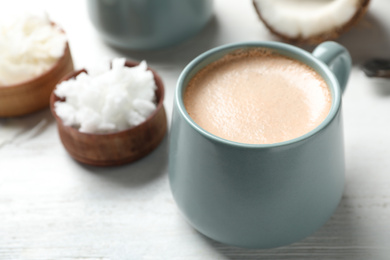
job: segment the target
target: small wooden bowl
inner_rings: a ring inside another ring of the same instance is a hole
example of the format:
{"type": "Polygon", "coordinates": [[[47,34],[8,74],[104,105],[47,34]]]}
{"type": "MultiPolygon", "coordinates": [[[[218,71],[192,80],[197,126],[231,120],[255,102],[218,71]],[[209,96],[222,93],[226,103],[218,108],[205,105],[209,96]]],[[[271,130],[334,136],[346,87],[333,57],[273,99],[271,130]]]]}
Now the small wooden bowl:
{"type": "MultiPolygon", "coordinates": [[[[121,131],[113,133],[101,134],[82,133],[75,128],[70,126],[65,126],[62,121],[57,115],[54,108],[55,101],[63,101],[53,93],[51,94],[50,101],[51,112],[56,119],[60,138],[65,148],[72,157],[79,162],[95,166],[114,166],[132,162],[145,156],[155,149],[163,139],[167,131],[167,122],[166,113],[163,105],[164,95],[164,88],[162,80],[153,69],[147,68],[154,73],[155,82],[157,86],[156,93],[157,108],[144,122],[137,126],[121,131]]],[[[74,72],[66,76],[63,80],[67,80],[87,71],[83,69],[74,72]]],[[[132,67],[138,65],[137,63],[126,61],[126,67],[132,67]]]]}
{"type": "Polygon", "coordinates": [[[45,72],[36,78],[16,84],[5,86],[0,86],[0,117],[9,117],[20,116],[32,113],[47,107],[49,106],[49,101],[51,93],[60,79],[74,70],[70,49],[68,44],[66,44],[64,55],[53,65],[51,69],[45,72]]]}

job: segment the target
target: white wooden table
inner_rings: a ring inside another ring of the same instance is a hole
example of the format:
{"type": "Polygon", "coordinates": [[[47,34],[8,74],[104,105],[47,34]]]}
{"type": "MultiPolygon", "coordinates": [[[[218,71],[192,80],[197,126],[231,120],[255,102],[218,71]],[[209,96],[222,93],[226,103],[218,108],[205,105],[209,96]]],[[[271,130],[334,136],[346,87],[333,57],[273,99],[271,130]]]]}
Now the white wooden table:
{"type": "MultiPolygon", "coordinates": [[[[189,226],[178,211],[170,192],[167,174],[167,139],[151,154],[142,160],[126,166],[111,168],[98,168],[82,165],[73,160],[64,149],[57,134],[56,124],[48,109],[22,118],[0,119],[0,259],[28,259],[37,260],[60,259],[68,260],[177,259],[346,259],[390,259],[390,80],[368,79],[361,70],[361,63],[371,57],[390,57],[390,0],[373,0],[367,16],[358,26],[337,40],[349,49],[354,61],[354,65],[348,88],[344,96],[345,143],[346,151],[346,182],[345,193],[338,209],[329,221],[319,230],[308,238],[289,246],[267,250],[247,250],[232,247],[215,242],[201,235],[189,226]]],[[[76,69],[106,58],[123,57],[134,60],[145,60],[162,76],[166,89],[165,105],[170,123],[174,89],[180,72],[188,62],[199,54],[215,46],[227,43],[251,40],[275,40],[258,19],[250,0],[215,0],[215,17],[201,33],[183,44],[165,50],[150,52],[123,52],[114,49],[102,42],[88,19],[85,2],[78,0],[15,0],[9,1],[1,0],[0,5],[1,12],[10,12],[18,8],[45,9],[53,20],[61,25],[67,32],[76,69]]]]}

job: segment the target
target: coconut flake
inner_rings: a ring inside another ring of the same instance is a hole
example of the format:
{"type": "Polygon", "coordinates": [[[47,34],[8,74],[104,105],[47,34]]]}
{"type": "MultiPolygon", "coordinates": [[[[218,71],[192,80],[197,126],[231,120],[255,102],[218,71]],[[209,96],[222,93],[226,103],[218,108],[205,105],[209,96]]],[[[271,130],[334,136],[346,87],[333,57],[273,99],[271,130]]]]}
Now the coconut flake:
{"type": "Polygon", "coordinates": [[[79,129],[80,132],[95,133],[106,133],[124,130],[137,125],[145,121],[148,116],[156,109],[155,98],[155,93],[156,87],[153,74],[147,67],[146,61],[142,61],[138,66],[132,67],[125,67],[125,58],[117,58],[112,61],[112,67],[100,64],[93,68],[87,68],[88,73],[81,73],[74,79],[66,80],[56,86],[55,94],[61,98],[65,98],[65,102],[59,101],[55,103],[55,110],[57,114],[62,120],[65,125],[72,126],[79,129]],[[90,69],[93,73],[89,73],[90,69]]]}
{"type": "Polygon", "coordinates": [[[66,42],[66,35],[57,27],[52,25],[47,14],[37,15],[25,14],[11,20],[5,21],[0,27],[0,86],[16,84],[33,78],[40,75],[51,68],[55,63],[64,53],[66,42]]]}

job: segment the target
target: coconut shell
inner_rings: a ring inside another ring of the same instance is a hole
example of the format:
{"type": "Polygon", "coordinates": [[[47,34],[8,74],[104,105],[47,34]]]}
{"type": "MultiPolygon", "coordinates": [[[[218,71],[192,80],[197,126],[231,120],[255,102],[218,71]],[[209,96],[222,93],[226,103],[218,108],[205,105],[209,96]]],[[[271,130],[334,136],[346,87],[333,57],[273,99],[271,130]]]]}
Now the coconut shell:
{"type": "Polygon", "coordinates": [[[314,35],[310,37],[306,38],[301,36],[295,37],[290,37],[280,33],[268,24],[266,20],[262,17],[261,11],[257,5],[255,0],[252,0],[252,2],[258,15],[260,19],[269,30],[269,31],[286,41],[291,43],[298,44],[309,44],[314,45],[329,40],[333,40],[337,38],[342,34],[348,31],[355,25],[359,22],[366,12],[367,12],[370,0],[359,0],[359,7],[357,11],[351,19],[341,27],[337,27],[330,31],[326,31],[320,34],[314,35]]]}

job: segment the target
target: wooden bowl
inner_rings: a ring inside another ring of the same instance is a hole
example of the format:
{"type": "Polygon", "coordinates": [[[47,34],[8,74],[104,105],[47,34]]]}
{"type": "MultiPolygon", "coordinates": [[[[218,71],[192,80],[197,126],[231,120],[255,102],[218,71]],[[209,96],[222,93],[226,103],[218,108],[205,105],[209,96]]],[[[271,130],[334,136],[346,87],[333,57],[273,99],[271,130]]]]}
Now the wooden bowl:
{"type": "Polygon", "coordinates": [[[16,84],[5,86],[0,86],[0,117],[9,117],[20,116],[32,113],[47,107],[49,106],[49,101],[51,93],[60,79],[61,79],[66,75],[74,70],[70,49],[68,44],[66,44],[64,55],[53,65],[51,69],[45,72],[39,76],[27,81],[16,84]]]}
{"type": "MultiPolygon", "coordinates": [[[[65,148],[72,157],[79,162],[95,166],[114,166],[132,162],[145,156],[155,149],[163,139],[167,131],[167,122],[166,113],[163,105],[164,95],[164,88],[162,80],[153,69],[147,68],[153,72],[155,82],[157,86],[156,93],[157,108],[144,122],[137,126],[121,131],[113,133],[100,134],[82,133],[75,128],[70,126],[65,126],[54,110],[54,103],[57,101],[63,101],[53,93],[51,94],[50,103],[51,112],[56,119],[60,138],[65,148]]],[[[66,76],[63,80],[67,80],[87,71],[83,69],[74,72],[66,76]]],[[[125,66],[132,67],[138,65],[137,63],[126,61],[125,66]]]]}

